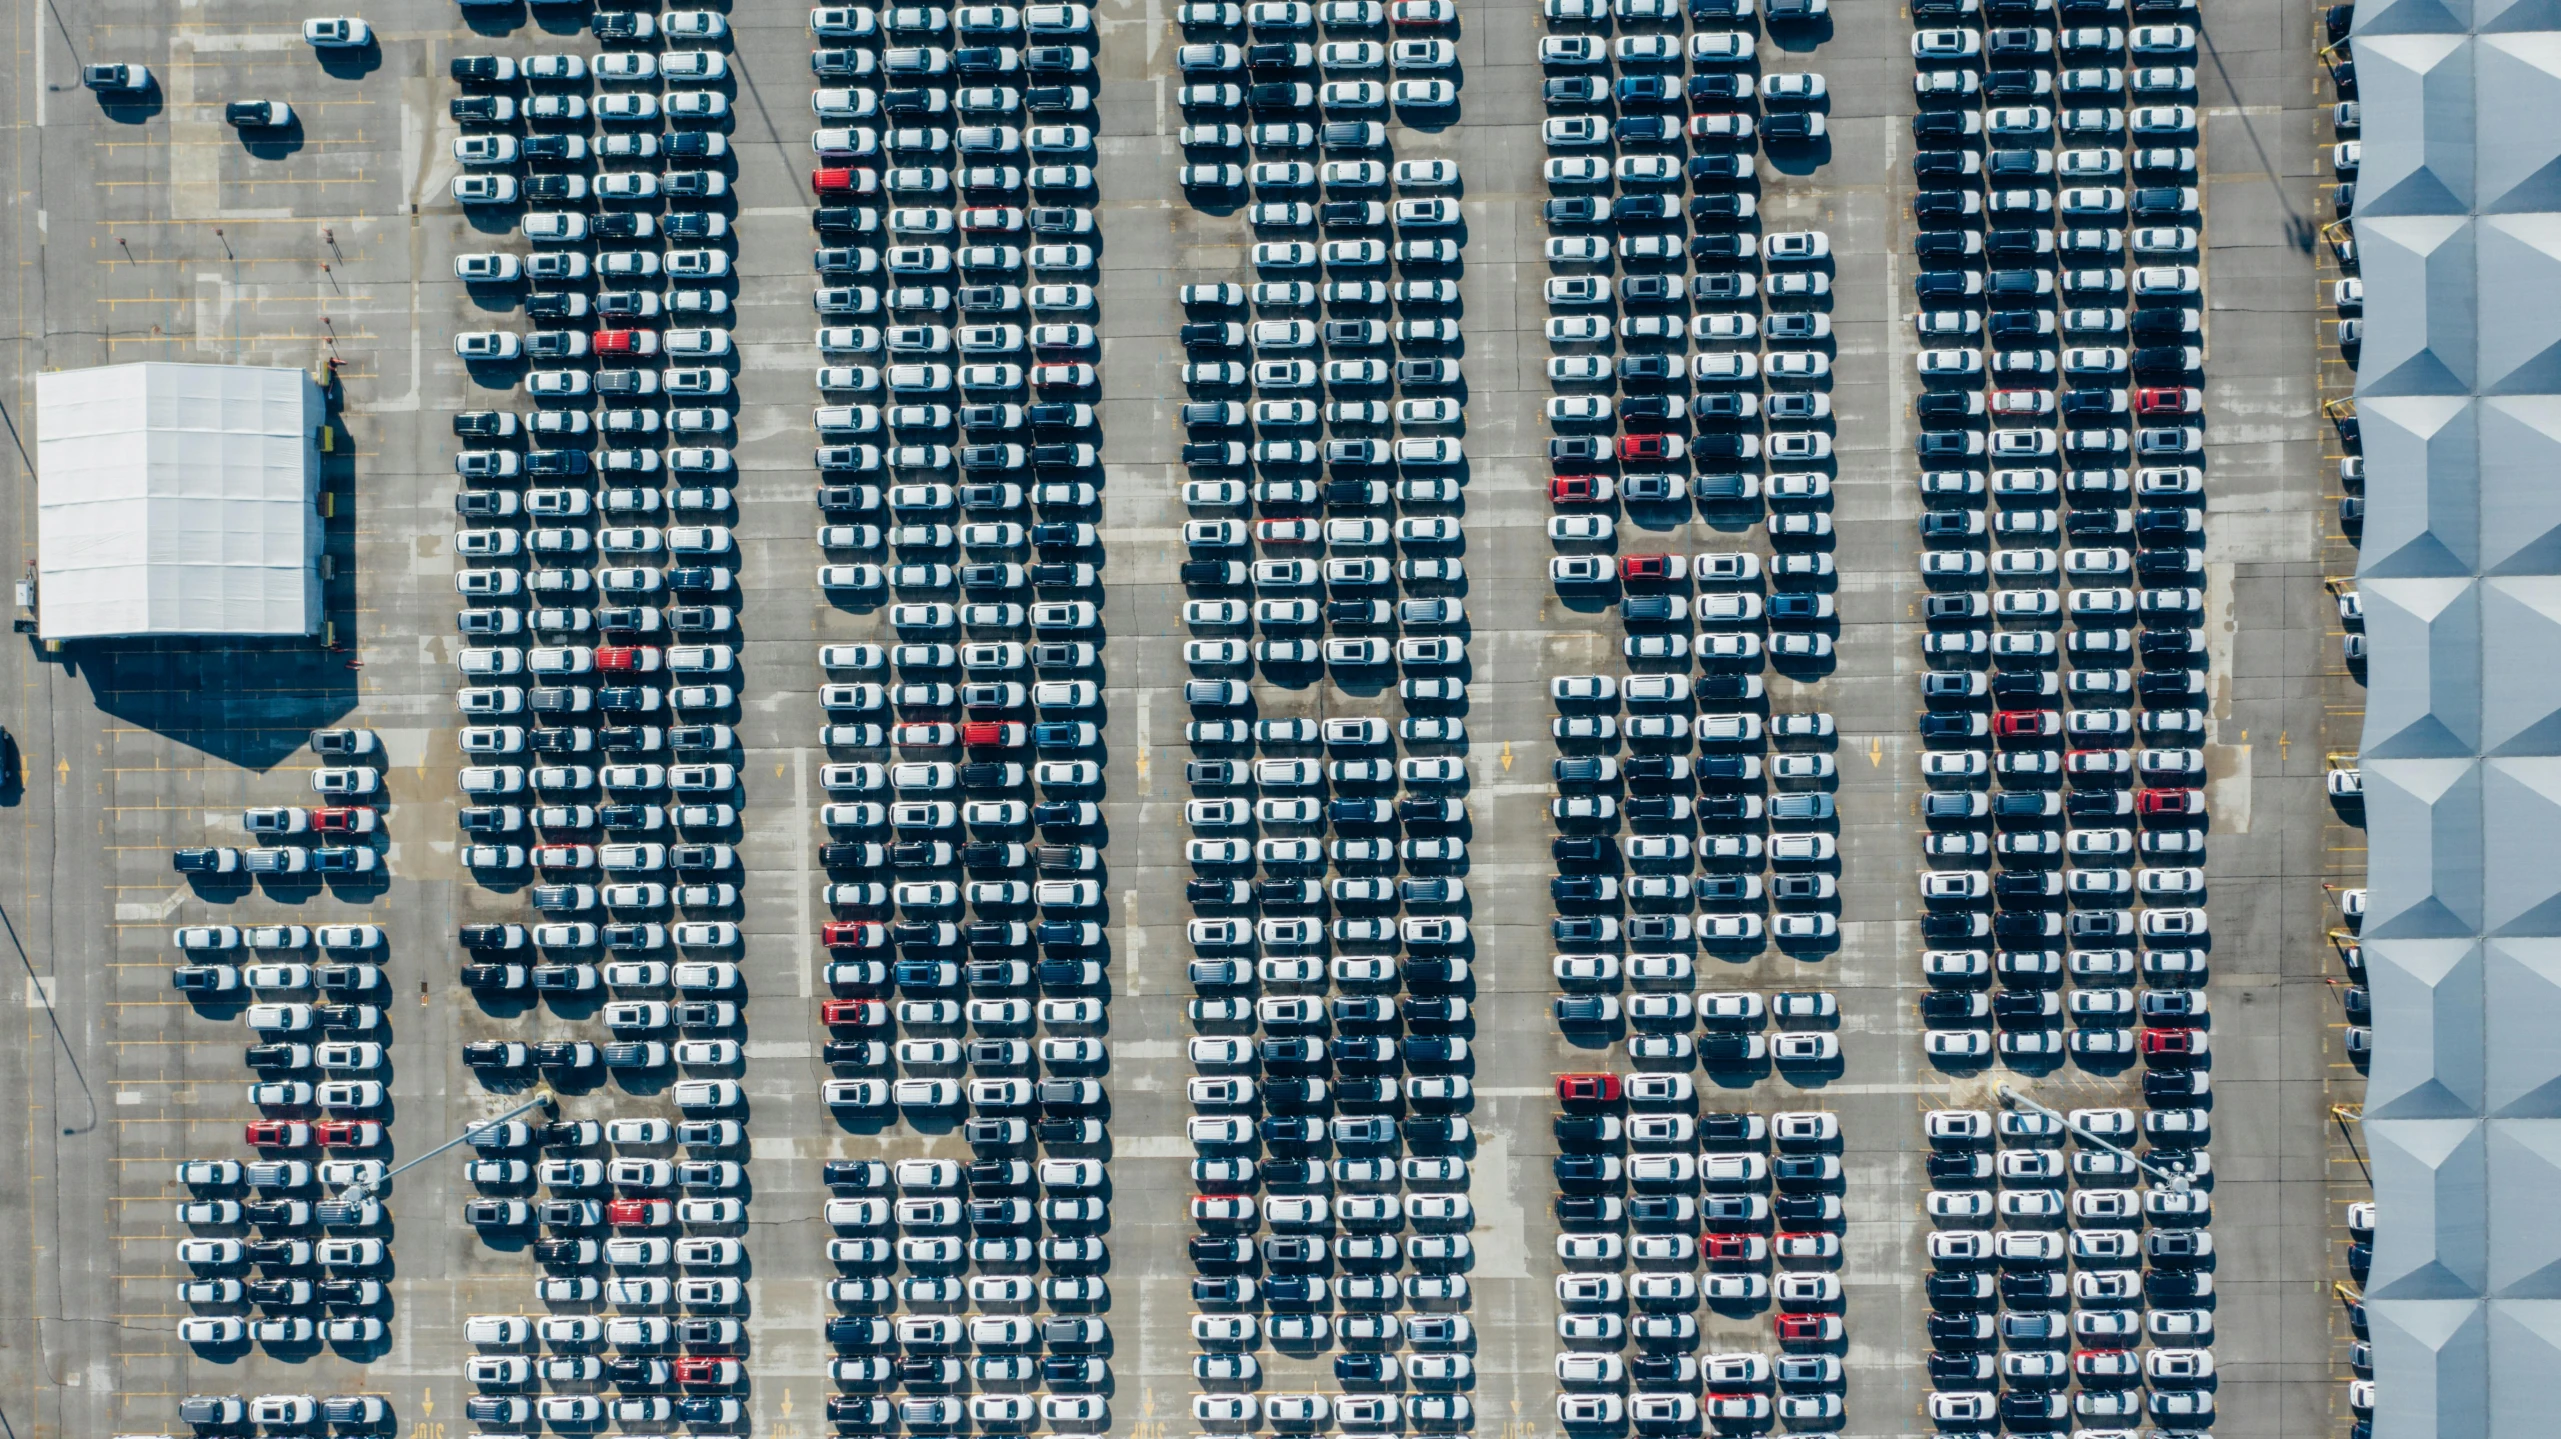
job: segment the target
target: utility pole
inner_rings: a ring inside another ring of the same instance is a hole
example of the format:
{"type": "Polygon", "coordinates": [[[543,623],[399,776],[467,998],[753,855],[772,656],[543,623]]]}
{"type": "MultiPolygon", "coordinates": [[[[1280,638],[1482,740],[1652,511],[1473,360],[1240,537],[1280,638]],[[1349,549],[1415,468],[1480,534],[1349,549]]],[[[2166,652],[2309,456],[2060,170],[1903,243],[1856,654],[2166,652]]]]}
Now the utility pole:
{"type": "Polygon", "coordinates": [[[476,1136],[536,1108],[557,1114],[557,1099],[549,1089],[537,1089],[532,1098],[503,1114],[467,1125],[463,1131],[439,1146],[399,1165],[374,1180],[354,1185],[341,1194],[342,1202],[357,1203],[370,1198],[394,1177],[451,1149],[471,1141],[476,1136]]]}
{"type": "Polygon", "coordinates": [[[2000,1085],[1996,1091],[2003,1104],[2022,1107],[2057,1119],[2082,1141],[2126,1158],[2144,1172],[2178,1193],[2187,1193],[2191,1187],[2190,1177],[2183,1171],[2155,1164],[2075,1122],[2068,1116],[2006,1085],[2000,1085]]]}

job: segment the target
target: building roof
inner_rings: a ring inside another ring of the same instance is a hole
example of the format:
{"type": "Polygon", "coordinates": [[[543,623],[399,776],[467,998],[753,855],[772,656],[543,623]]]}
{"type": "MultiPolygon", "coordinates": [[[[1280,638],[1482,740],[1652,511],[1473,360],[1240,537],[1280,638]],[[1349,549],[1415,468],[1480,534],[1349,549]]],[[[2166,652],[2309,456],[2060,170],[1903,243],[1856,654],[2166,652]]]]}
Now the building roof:
{"type": "Polygon", "coordinates": [[[2365,1295],[2377,1389],[2372,1431],[2383,1439],[2498,1439],[2549,1432],[2561,1395],[2561,871],[2551,860],[2561,833],[2561,431],[2561,7],[2552,0],[2358,0],[2352,34],[2363,120],[2353,219],[2366,300],[2356,408],[2367,478],[2359,576],[2368,639],[2367,708],[2361,746],[2369,893],[2360,937],[2371,990],[2373,1051],[2362,1115],[2378,1217],[2365,1295]]]}
{"type": "Polygon", "coordinates": [[[38,610],[40,633],[47,640],[160,635],[308,635],[318,630],[321,614],[317,432],[324,415],[319,391],[299,369],[146,362],[37,376],[38,610]]]}

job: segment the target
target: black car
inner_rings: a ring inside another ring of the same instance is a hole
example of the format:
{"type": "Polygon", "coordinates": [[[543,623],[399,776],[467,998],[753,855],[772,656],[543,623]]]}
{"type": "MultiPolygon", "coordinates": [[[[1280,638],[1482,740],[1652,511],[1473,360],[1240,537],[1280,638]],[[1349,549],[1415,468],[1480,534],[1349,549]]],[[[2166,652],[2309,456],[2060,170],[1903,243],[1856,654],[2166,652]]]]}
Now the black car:
{"type": "Polygon", "coordinates": [[[2040,99],[2051,94],[2053,89],[2052,76],[2045,71],[2015,68],[1989,70],[1985,76],[1983,90],[1987,98],[1996,102],[2010,102],[2040,99]]]}
{"type": "Polygon", "coordinates": [[[1311,1144],[1321,1142],[1324,1136],[1323,1120],[1304,1117],[1267,1117],[1259,1121],[1258,1132],[1266,1143],[1311,1144]]]}
{"type": "Polygon", "coordinates": [[[1194,1235],[1188,1242],[1189,1257],[1196,1266],[1250,1265],[1253,1258],[1252,1240],[1230,1236],[1194,1235]]]}
{"type": "Polygon", "coordinates": [[[635,1357],[608,1358],[602,1367],[606,1381],[626,1390],[661,1387],[668,1382],[670,1370],[667,1360],[635,1357]]]}
{"type": "MultiPolygon", "coordinates": [[[[1616,1120],[1612,1117],[1594,1114],[1563,1114],[1555,1117],[1553,1123],[1556,1140],[1561,1145],[1596,1145],[1610,1141],[1616,1132],[1616,1120]]],[[[1597,1201],[1569,1196],[1558,1199],[1560,1218],[1570,1223],[1575,1221],[1566,1212],[1566,1205],[1587,1207],[1593,1210],[1590,1222],[1598,1222],[1597,1201]]]]}
{"type": "Polygon", "coordinates": [[[1755,98],[1754,82],[1748,75],[1720,72],[1692,73],[1687,82],[1687,96],[1692,101],[1734,102],[1755,98]]]}
{"type": "Polygon", "coordinates": [[[2147,1104],[2174,1103],[2202,1098],[2209,1090],[2205,1071],[2180,1068],[2147,1070],[2143,1077],[2143,1093],[2147,1104]]]}
{"type": "Polygon", "coordinates": [[[1616,102],[1621,105],[1669,106],[1681,103],[1683,96],[1681,83],[1677,77],[1659,74],[1624,75],[1616,81],[1614,89],[1616,102]]]}
{"type": "Polygon", "coordinates": [[[1916,146],[1937,148],[1979,141],[1982,131],[1979,114],[1970,110],[1938,110],[1918,113],[1912,117],[1911,128],[1916,146]]]}
{"type": "Polygon", "coordinates": [[[1303,1078],[1272,1078],[1265,1083],[1262,1095],[1268,1108],[1309,1108],[1325,1103],[1329,1090],[1322,1080],[1303,1078]]]}
{"type": "Polygon", "coordinates": [[[1768,1215],[1767,1201],[1756,1195],[1711,1195],[1703,1196],[1699,1206],[1701,1218],[1709,1225],[1729,1227],[1751,1225],[1764,1221],[1768,1215]]]}
{"type": "Polygon", "coordinates": [[[1328,1291],[1318,1286],[1323,1282],[1310,1276],[1291,1275],[1273,1277],[1267,1281],[1265,1293],[1271,1304],[1305,1308],[1319,1302],[1328,1291]]]}
{"type": "Polygon", "coordinates": [[[1934,1309],[1970,1309],[1994,1303],[1996,1296],[1996,1285],[1990,1273],[1959,1271],[1955,1272],[1934,1272],[1925,1277],[1925,1296],[1934,1309]]]}
{"type": "Polygon", "coordinates": [[[2134,189],[2128,197],[2130,213],[2138,219],[2163,219],[2181,217],[2193,214],[2196,208],[2196,195],[2194,189],[2169,186],[2165,187],[2142,187],[2134,189]]]}
{"type": "Polygon", "coordinates": [[[1806,111],[1784,111],[1768,115],[1762,122],[1761,135],[1765,144],[1799,142],[1813,139],[1825,134],[1827,127],[1823,117],[1806,111]]]}
{"type": "Polygon", "coordinates": [[[2211,1280],[2195,1270],[2155,1268],[2146,1272],[2145,1286],[2148,1297],[2156,1302],[2175,1303],[2200,1299],[2211,1293],[2211,1280]]]}
{"type": "Polygon", "coordinates": [[[523,137],[520,143],[520,153],[528,162],[573,164],[585,162],[590,153],[586,140],[582,136],[546,134],[523,137]]]}
{"type": "Polygon", "coordinates": [[[830,1345],[848,1348],[889,1348],[894,1342],[894,1330],[890,1320],[878,1316],[838,1315],[828,1319],[825,1326],[825,1338],[830,1345]]]}
{"type": "Polygon", "coordinates": [[[173,871],[180,873],[224,873],[237,870],[242,862],[237,850],[218,847],[191,847],[173,851],[172,860],[173,871]]]}
{"type": "MultiPolygon", "coordinates": [[[[1727,229],[1759,213],[1759,202],[1748,195],[1731,195],[1727,192],[1713,192],[1713,195],[1693,195],[1690,199],[1690,221],[1727,229]]],[[[1703,259],[1752,259],[1752,253],[1741,247],[1741,236],[1718,236],[1716,243],[1706,243],[1706,236],[1690,236],[1690,253],[1703,259]],[[1726,253],[1726,248],[1734,248],[1734,253],[1726,253]]],[[[1643,200],[1654,200],[1668,206],[1672,200],[1666,195],[1647,195],[1643,200]]]]}
{"type": "Polygon", "coordinates": [[[1347,1383],[1384,1383],[1389,1376],[1388,1359],[1379,1353],[1349,1352],[1336,1355],[1332,1362],[1337,1381],[1347,1383]]]}
{"type": "MultiPolygon", "coordinates": [[[[1457,961],[1445,957],[1427,956],[1410,960],[1405,966],[1405,976],[1409,985],[1448,985],[1462,982],[1457,961]]],[[[1408,1014],[1414,1014],[1427,1001],[1415,1000],[1408,1003],[1408,1014]]],[[[1422,1058],[1418,1041],[1409,1047],[1409,1053],[1418,1059],[1422,1058]]]]}
{"type": "Polygon", "coordinates": [[[1400,1092],[1389,1079],[1374,1077],[1345,1077],[1337,1080],[1334,1087],[1334,1100],[1338,1106],[1368,1106],[1391,1105],[1397,1101],[1400,1092]]]}

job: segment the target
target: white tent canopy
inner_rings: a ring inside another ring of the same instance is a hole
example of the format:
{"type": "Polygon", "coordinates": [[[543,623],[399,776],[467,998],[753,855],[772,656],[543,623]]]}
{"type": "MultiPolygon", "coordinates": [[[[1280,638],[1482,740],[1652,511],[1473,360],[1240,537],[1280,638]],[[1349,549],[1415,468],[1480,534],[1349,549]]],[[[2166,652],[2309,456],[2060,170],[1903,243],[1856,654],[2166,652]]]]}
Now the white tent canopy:
{"type": "Polygon", "coordinates": [[[37,376],[39,633],[47,639],[177,635],[300,636],[317,632],[322,616],[317,434],[325,413],[319,389],[299,369],[146,362],[37,376]]]}

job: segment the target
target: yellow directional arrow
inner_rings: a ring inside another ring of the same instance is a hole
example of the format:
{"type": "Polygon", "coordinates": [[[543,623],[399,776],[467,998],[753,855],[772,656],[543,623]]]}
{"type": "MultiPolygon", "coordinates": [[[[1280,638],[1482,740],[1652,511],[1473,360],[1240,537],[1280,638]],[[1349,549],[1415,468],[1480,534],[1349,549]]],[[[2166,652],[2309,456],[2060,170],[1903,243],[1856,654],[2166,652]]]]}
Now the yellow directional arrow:
{"type": "Polygon", "coordinates": [[[1143,781],[1147,778],[1149,772],[1150,758],[1150,751],[1143,745],[1137,749],[1135,764],[1137,777],[1143,781]]]}
{"type": "Polygon", "coordinates": [[[1514,761],[1513,751],[1510,742],[1505,742],[1500,755],[1500,763],[1503,770],[1508,772],[1512,769],[1514,761]]]}
{"type": "Polygon", "coordinates": [[[774,768],[774,774],[779,778],[785,773],[785,764],[780,761],[776,761],[774,768]]]}
{"type": "Polygon", "coordinates": [[[793,1408],[790,1388],[786,1387],[783,1391],[778,1407],[778,1414],[783,1417],[788,1417],[792,1412],[793,1408]]]}
{"type": "Polygon", "coordinates": [[[434,1406],[433,1399],[433,1392],[431,1388],[422,1388],[421,1394],[420,1417],[425,1418],[432,1415],[434,1406]]]}
{"type": "Polygon", "coordinates": [[[1880,737],[1872,737],[1869,748],[1869,756],[1872,768],[1881,765],[1882,746],[1880,737]]]}

